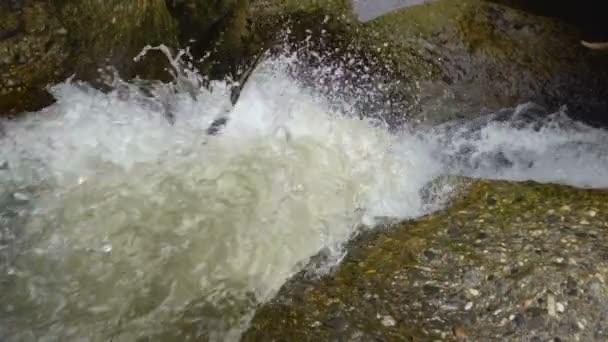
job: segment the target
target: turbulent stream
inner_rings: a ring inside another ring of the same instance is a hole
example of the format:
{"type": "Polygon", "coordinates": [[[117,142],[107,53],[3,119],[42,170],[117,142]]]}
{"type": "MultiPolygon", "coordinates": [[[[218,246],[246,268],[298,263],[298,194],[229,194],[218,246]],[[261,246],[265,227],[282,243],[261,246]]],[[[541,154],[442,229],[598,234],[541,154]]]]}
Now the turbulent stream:
{"type": "Polygon", "coordinates": [[[467,122],[450,123],[430,128],[410,127],[388,131],[385,127],[351,113],[336,110],[322,94],[301,85],[285,71],[286,58],[267,59],[256,70],[233,108],[225,82],[215,82],[211,91],[169,93],[175,124],[167,122],[160,102],[125,83],[107,94],[70,80],[51,88],[58,103],[15,121],[2,122],[0,134],[0,341],[132,341],[142,338],[179,341],[180,330],[197,331],[209,340],[237,340],[258,304],[270,298],[291,274],[303,268],[310,257],[323,250],[330,256],[325,266],[338,262],[343,252],[339,246],[360,229],[373,226],[378,218],[411,218],[439,209],[451,190],[449,185],[435,187],[431,197],[427,190],[433,181],[449,175],[557,182],[584,187],[608,187],[608,133],[571,121],[561,112],[539,120],[529,115],[535,108],[530,104],[467,122]],[[209,136],[205,132],[213,120],[228,111],[230,119],[219,135],[209,136]]]}

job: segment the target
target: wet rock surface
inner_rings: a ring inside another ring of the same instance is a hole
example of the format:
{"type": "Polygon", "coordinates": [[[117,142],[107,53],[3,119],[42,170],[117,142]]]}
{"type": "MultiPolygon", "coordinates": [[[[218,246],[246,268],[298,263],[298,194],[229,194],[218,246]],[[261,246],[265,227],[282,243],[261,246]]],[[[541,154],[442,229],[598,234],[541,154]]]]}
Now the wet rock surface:
{"type": "MultiPolygon", "coordinates": [[[[217,49],[218,55],[212,58],[215,64],[232,66],[241,60],[228,57],[244,55],[235,42],[241,40],[240,27],[246,20],[245,12],[247,3],[243,1],[177,1],[153,0],[135,1],[57,0],[51,1],[25,0],[0,3],[0,114],[13,114],[28,110],[37,110],[51,103],[52,99],[46,91],[46,86],[60,82],[73,75],[75,79],[87,81],[97,87],[106,87],[107,77],[115,72],[125,79],[139,78],[151,80],[168,80],[172,77],[167,71],[169,64],[161,53],[153,52],[137,60],[133,60],[146,45],[164,44],[173,49],[191,45],[196,48],[195,39],[203,40],[205,49],[200,51],[200,57],[209,50],[217,49]],[[197,16],[197,21],[193,21],[192,15],[197,16]],[[199,25],[202,21],[209,25],[199,25]]],[[[223,68],[217,73],[222,75],[230,71],[223,68]]],[[[201,67],[203,72],[211,74],[210,70],[201,67]]]]}
{"type": "Polygon", "coordinates": [[[608,110],[606,79],[608,71],[604,56],[581,47],[580,40],[586,37],[579,29],[557,19],[533,14],[500,4],[478,0],[449,1],[440,0],[429,4],[410,7],[374,20],[367,25],[380,42],[384,42],[393,55],[418,54],[434,66],[434,76],[421,81],[420,110],[424,119],[433,122],[444,121],[452,118],[488,112],[528,101],[533,101],[554,110],[563,105],[567,106],[570,113],[593,124],[606,124],[605,114],[608,110]]]}
{"type": "Polygon", "coordinates": [[[172,47],[191,47],[193,65],[212,78],[230,77],[238,81],[253,67],[261,54],[268,50],[284,54],[286,45],[300,56],[297,74],[304,82],[319,88],[328,88],[332,96],[355,98],[360,111],[372,116],[381,114],[390,126],[397,126],[414,114],[419,121],[435,123],[465,116],[475,116],[531,100],[545,106],[551,111],[566,104],[570,113],[600,124],[604,122],[608,96],[604,81],[608,75],[604,55],[581,47],[579,39],[586,38],[577,28],[559,20],[535,15],[504,5],[480,0],[438,1],[406,8],[366,23],[357,21],[351,1],[236,0],[211,2],[198,0],[125,2],[119,1],[26,0],[3,3],[0,7],[1,95],[0,112],[5,113],[39,108],[51,100],[44,90],[47,85],[62,81],[70,75],[99,84],[99,68],[114,66],[124,78],[165,79],[169,77],[165,57],[158,53],[153,53],[137,63],[132,59],[146,45],[166,44],[172,47]]]}
{"type": "Polygon", "coordinates": [[[348,255],[332,273],[319,277],[302,271],[283,286],[276,298],[258,310],[244,341],[285,341],[289,340],[328,341],[397,341],[458,340],[595,341],[608,339],[608,284],[608,192],[600,190],[585,190],[556,185],[546,185],[530,182],[474,181],[449,209],[415,221],[376,229],[354,238],[347,246],[348,255]]]}
{"type": "Polygon", "coordinates": [[[268,48],[287,41],[300,57],[298,78],[321,89],[326,83],[339,90],[329,90],[330,95],[343,94],[356,99],[360,111],[371,116],[379,115],[393,128],[413,118],[418,122],[434,124],[457,118],[474,117],[530,101],[540,104],[552,113],[564,105],[571,115],[594,125],[605,125],[608,93],[605,80],[608,76],[608,67],[602,54],[584,48],[579,41],[587,36],[579,28],[559,19],[534,14],[502,4],[480,0],[436,1],[406,8],[365,23],[359,22],[352,14],[352,6],[342,1],[331,1],[326,5],[313,4],[291,5],[289,1],[276,2],[259,0],[252,3],[252,35],[268,48]]]}
{"type": "Polygon", "coordinates": [[[54,8],[48,2],[36,1],[26,1],[22,2],[14,2],[0,4],[0,114],[15,111],[35,109],[45,105],[50,101],[50,97],[44,90],[45,84],[59,78],[63,73],[63,67],[69,55],[68,51],[67,30],[60,22],[54,12],[54,8]]]}
{"type": "Polygon", "coordinates": [[[177,45],[173,19],[166,10],[164,0],[149,0],[136,2],[112,1],[53,1],[25,0],[0,4],[0,80],[0,114],[13,114],[23,111],[40,109],[53,101],[46,91],[46,86],[60,82],[71,76],[94,83],[99,82],[99,69],[110,65],[126,77],[138,75],[160,78],[160,73],[166,65],[161,60],[153,58],[138,64],[132,59],[147,44],[160,44],[177,45]]]}

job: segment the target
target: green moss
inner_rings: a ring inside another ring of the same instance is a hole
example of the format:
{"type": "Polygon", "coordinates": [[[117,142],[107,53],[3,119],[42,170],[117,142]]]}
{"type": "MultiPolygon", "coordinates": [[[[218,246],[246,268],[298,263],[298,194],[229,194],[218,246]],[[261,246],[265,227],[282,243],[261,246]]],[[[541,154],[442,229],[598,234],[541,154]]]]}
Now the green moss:
{"type": "MultiPolygon", "coordinates": [[[[520,257],[509,257],[509,262],[527,261],[503,276],[506,281],[517,283],[538,275],[540,265],[533,260],[544,260],[548,257],[536,256],[533,251],[525,252],[518,246],[524,238],[530,240],[537,230],[549,231],[553,221],[546,221],[550,215],[557,214],[562,223],[575,226],[586,220],[591,227],[602,228],[602,239],[608,239],[608,191],[578,189],[565,186],[528,182],[518,183],[499,181],[476,181],[467,187],[449,208],[423,218],[362,234],[347,245],[348,256],[333,274],[325,276],[317,281],[302,283],[301,276],[296,276],[283,287],[275,300],[261,307],[244,337],[245,341],[280,339],[298,335],[303,341],[325,340],[337,332],[332,323],[335,312],[329,309],[328,303],[340,303],[339,311],[347,328],[342,329],[341,336],[374,336],[384,340],[397,341],[407,337],[418,340],[446,339],[438,331],[449,331],[455,322],[445,322],[434,325],[432,318],[439,314],[433,304],[418,306],[414,304],[418,297],[435,297],[443,291],[458,290],[459,277],[460,267],[484,270],[485,274],[501,274],[506,269],[501,251],[520,257]],[[395,326],[382,326],[378,315],[392,315],[398,321],[395,326]],[[299,288],[305,283],[307,295],[296,301],[294,289],[299,288]],[[287,325],[282,320],[286,317],[298,317],[295,321],[287,325]],[[443,274],[431,273],[438,267],[443,274]],[[426,274],[417,281],[419,272],[426,274]],[[443,279],[435,282],[428,277],[443,279]]],[[[554,271],[564,269],[566,265],[554,265],[547,261],[554,271]]],[[[561,253],[560,247],[555,245],[556,253],[561,253]]],[[[438,299],[421,299],[434,301],[438,299]]]]}
{"type": "Polygon", "coordinates": [[[45,2],[28,2],[19,14],[0,8],[0,38],[0,114],[12,114],[26,110],[34,110],[50,103],[50,96],[44,92],[44,86],[60,79],[63,75],[63,70],[68,53],[67,39],[64,30],[55,15],[54,8],[45,2]]]}
{"type": "Polygon", "coordinates": [[[406,8],[384,16],[365,24],[366,28],[377,41],[385,44],[404,75],[410,70],[416,79],[423,82],[424,92],[431,94],[420,100],[420,109],[431,122],[436,122],[476,115],[481,111],[496,110],[529,101],[533,101],[554,110],[563,104],[575,110],[592,106],[599,109],[584,109],[584,111],[604,111],[606,94],[599,85],[608,73],[607,65],[596,60],[580,47],[581,34],[577,29],[552,18],[537,16],[499,4],[481,0],[439,0],[431,3],[406,8]],[[589,84],[584,91],[580,84],[589,84]]]}
{"type": "Polygon", "coordinates": [[[253,0],[252,5],[254,12],[259,15],[273,15],[273,16],[299,12],[305,12],[314,13],[320,11],[334,15],[344,15],[353,16],[351,1],[347,0],[253,0]]]}
{"type": "Polygon", "coordinates": [[[440,0],[430,4],[425,4],[409,7],[403,10],[399,10],[380,17],[371,21],[367,25],[390,38],[401,35],[403,37],[430,36],[447,29],[455,27],[464,13],[471,10],[478,1],[474,0],[450,1],[440,0]]]}
{"type": "Polygon", "coordinates": [[[101,1],[92,0],[74,1],[64,1],[57,3],[61,15],[61,19],[68,32],[70,43],[73,50],[72,57],[74,68],[79,77],[90,80],[95,79],[97,75],[97,67],[104,65],[111,65],[124,73],[127,78],[143,72],[143,77],[160,77],[161,71],[165,65],[161,63],[158,68],[151,67],[156,63],[144,62],[145,67],[135,64],[133,59],[146,44],[154,45],[163,44],[173,47],[177,47],[177,27],[165,4],[165,0],[148,0],[124,2],[119,0],[101,1]]]}

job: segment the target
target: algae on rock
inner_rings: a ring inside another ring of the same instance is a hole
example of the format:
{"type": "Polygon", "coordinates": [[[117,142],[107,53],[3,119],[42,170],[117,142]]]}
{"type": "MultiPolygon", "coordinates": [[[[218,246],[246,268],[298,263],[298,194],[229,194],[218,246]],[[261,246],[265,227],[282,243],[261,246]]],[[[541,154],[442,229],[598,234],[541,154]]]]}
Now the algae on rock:
{"type": "Polygon", "coordinates": [[[603,84],[608,75],[608,68],[601,58],[580,47],[580,34],[576,29],[554,19],[536,16],[502,5],[481,0],[442,0],[406,8],[366,23],[357,21],[350,0],[235,0],[215,1],[191,0],[95,1],[56,0],[50,1],[25,0],[22,10],[0,5],[0,51],[7,51],[1,60],[0,113],[39,107],[49,99],[34,94],[43,94],[46,84],[60,81],[73,74],[88,81],[97,81],[99,67],[114,66],[127,79],[137,75],[143,78],[167,78],[165,57],[153,53],[141,62],[134,62],[133,57],[146,45],[166,44],[173,48],[190,46],[196,67],[212,78],[222,78],[228,75],[237,80],[253,68],[260,55],[269,50],[275,53],[293,52],[300,56],[293,69],[299,80],[317,88],[328,88],[331,95],[353,101],[361,114],[373,117],[379,115],[393,128],[412,118],[438,123],[456,117],[473,116],[532,100],[553,109],[566,104],[572,113],[595,119],[608,109],[608,90],[603,84]],[[25,58],[29,53],[14,54],[14,50],[29,50],[34,58],[25,58]]]}
{"type": "Polygon", "coordinates": [[[537,16],[502,5],[480,0],[439,0],[432,3],[410,7],[381,17],[366,24],[368,29],[402,54],[409,54],[413,50],[430,61],[440,70],[441,82],[427,83],[426,97],[422,99],[423,111],[431,122],[445,121],[452,118],[446,109],[461,107],[451,115],[478,115],[480,111],[491,111],[529,101],[533,101],[554,110],[563,105],[567,105],[571,112],[593,121],[597,118],[595,113],[608,111],[608,89],[604,86],[608,71],[607,64],[580,46],[581,33],[577,29],[555,19],[537,16]]]}
{"type": "Polygon", "coordinates": [[[25,2],[21,8],[16,9],[4,4],[0,4],[0,115],[6,113],[17,111],[37,109],[50,101],[50,97],[44,90],[44,84],[60,79],[69,54],[66,29],[62,25],[50,3],[30,0],[25,2]]]}
{"type": "Polygon", "coordinates": [[[339,339],[365,341],[377,339],[388,341],[419,340],[456,340],[465,334],[473,340],[533,339],[546,340],[604,340],[608,338],[607,312],[608,296],[608,192],[532,182],[474,181],[449,208],[418,220],[376,229],[362,234],[346,245],[347,256],[333,273],[317,277],[301,272],[284,285],[275,299],[259,308],[243,341],[274,340],[314,341],[339,339]]]}
{"type": "Polygon", "coordinates": [[[178,47],[176,22],[169,12],[163,0],[148,0],[136,1],[108,0],[104,1],[88,0],[73,1],[67,0],[55,0],[61,19],[67,30],[71,49],[70,60],[73,64],[72,72],[80,78],[91,81],[96,79],[98,75],[98,68],[106,65],[114,67],[127,78],[132,77],[137,74],[143,77],[162,78],[162,69],[167,66],[160,59],[153,62],[136,63],[133,59],[146,44],[153,45],[164,44],[174,48],[178,47]]]}
{"type": "MultiPolygon", "coordinates": [[[[246,25],[247,13],[241,10],[247,1],[239,0],[231,1],[199,2],[198,13],[207,14],[197,19],[197,23],[206,22],[207,26],[195,27],[188,21],[190,17],[176,13],[176,7],[167,7],[178,2],[159,0],[126,1],[118,0],[102,1],[92,0],[54,0],[50,1],[26,0],[18,7],[0,4],[0,67],[0,113],[15,113],[26,110],[36,110],[50,103],[51,99],[45,90],[47,85],[62,81],[72,75],[100,87],[104,84],[100,82],[100,68],[113,67],[123,78],[128,79],[138,76],[142,78],[168,80],[169,74],[164,70],[169,66],[165,57],[159,53],[151,53],[138,61],[133,60],[146,45],[164,44],[173,49],[187,46],[191,42],[180,40],[195,32],[203,37],[208,29],[229,37],[246,25]],[[227,12],[213,11],[217,4],[227,8],[227,12]],[[235,2],[235,9],[229,6],[235,2]]],[[[227,48],[220,50],[220,64],[238,63],[241,59],[233,61],[231,57],[241,53],[233,46],[238,39],[224,39],[210,35],[208,44],[227,48]]],[[[191,13],[192,7],[177,8],[186,13],[191,13]]]]}
{"type": "Polygon", "coordinates": [[[311,71],[311,67],[339,65],[342,70],[340,79],[330,79],[337,92],[353,95],[351,100],[363,102],[360,110],[370,116],[380,111],[390,126],[396,126],[411,118],[432,123],[441,122],[456,118],[471,117],[530,101],[546,106],[551,112],[566,104],[570,112],[592,123],[603,120],[598,114],[608,110],[608,89],[602,85],[608,76],[608,67],[603,61],[579,46],[580,31],[556,19],[537,16],[506,6],[481,0],[442,0],[406,8],[365,23],[357,22],[350,6],[342,1],[320,2],[311,0],[306,2],[258,0],[252,3],[252,34],[267,48],[285,38],[299,54],[302,68],[299,77],[322,88],[325,80],[311,71]],[[287,35],[276,34],[279,27],[290,27],[287,35]],[[352,59],[358,62],[351,66],[352,59]]]}

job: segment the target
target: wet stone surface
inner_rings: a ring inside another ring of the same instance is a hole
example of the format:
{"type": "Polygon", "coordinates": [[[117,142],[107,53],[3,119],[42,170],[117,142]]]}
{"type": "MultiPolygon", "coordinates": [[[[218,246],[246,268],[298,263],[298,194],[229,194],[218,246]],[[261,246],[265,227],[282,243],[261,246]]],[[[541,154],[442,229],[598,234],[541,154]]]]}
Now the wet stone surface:
{"type": "Polygon", "coordinates": [[[304,273],[298,274],[285,285],[274,300],[259,309],[249,331],[244,335],[244,341],[265,340],[353,341],[454,340],[487,341],[503,340],[548,341],[608,341],[608,192],[599,190],[582,190],[563,186],[489,181],[474,182],[466,191],[465,195],[447,210],[415,221],[379,229],[360,235],[347,245],[348,255],[333,273],[318,278],[304,273]]]}
{"type": "Polygon", "coordinates": [[[26,5],[18,1],[0,5],[0,115],[6,114],[8,108],[15,108],[28,110],[49,102],[49,97],[37,84],[43,84],[60,76],[62,67],[67,59],[67,32],[53,13],[52,6],[46,2],[40,2],[28,1],[26,5]]]}

